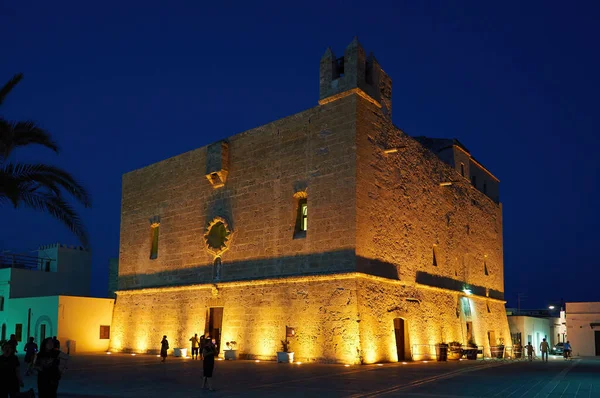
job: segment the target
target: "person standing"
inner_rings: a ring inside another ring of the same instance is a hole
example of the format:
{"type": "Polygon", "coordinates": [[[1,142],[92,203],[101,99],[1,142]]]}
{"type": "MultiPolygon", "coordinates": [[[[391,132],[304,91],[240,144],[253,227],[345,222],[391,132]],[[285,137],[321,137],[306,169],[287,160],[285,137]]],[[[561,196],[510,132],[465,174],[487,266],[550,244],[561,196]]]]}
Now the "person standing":
{"type": "Polygon", "coordinates": [[[61,377],[60,364],[60,351],[55,349],[55,341],[51,338],[45,338],[41,344],[40,351],[35,362],[38,373],[37,381],[39,398],[56,398],[59,381],[61,377]]]}
{"type": "Polygon", "coordinates": [[[30,336],[28,343],[26,344],[24,349],[26,354],[24,360],[27,365],[27,369],[25,374],[26,376],[30,375],[33,369],[34,364],[36,355],[38,351],[38,345],[34,342],[34,338],[30,336]]]}
{"type": "Polygon", "coordinates": [[[203,362],[203,374],[204,378],[202,387],[203,389],[208,388],[209,391],[216,391],[212,388],[210,380],[212,377],[215,361],[215,356],[217,352],[215,344],[214,345],[209,336],[205,340],[205,344],[202,350],[203,362]]]}
{"type": "Polygon", "coordinates": [[[569,341],[567,341],[564,345],[563,350],[563,354],[565,359],[569,359],[571,357],[571,353],[572,349],[569,341]]]}
{"type": "Polygon", "coordinates": [[[529,343],[525,346],[525,350],[526,349],[529,361],[531,361],[533,360],[533,356],[534,348],[531,343],[532,342],[527,342],[529,343]]]}
{"type": "Polygon", "coordinates": [[[540,349],[542,356],[542,361],[548,362],[548,357],[549,345],[545,338],[544,338],[542,342],[540,344],[540,349]]]}
{"type": "Polygon", "coordinates": [[[162,358],[161,362],[165,362],[167,357],[167,352],[169,348],[169,345],[166,334],[165,336],[164,334],[162,341],[161,342],[161,350],[160,354],[162,358]]]}
{"type": "Polygon", "coordinates": [[[196,359],[198,358],[199,350],[200,345],[199,344],[200,342],[197,334],[196,334],[189,340],[191,341],[192,351],[192,359],[196,359]]]}
{"type": "Polygon", "coordinates": [[[5,397],[16,398],[19,394],[20,387],[24,386],[20,373],[20,364],[18,358],[16,357],[13,345],[7,342],[2,347],[2,354],[0,357],[0,397],[4,398],[5,397]]]}
{"type": "Polygon", "coordinates": [[[14,356],[18,352],[17,349],[18,342],[15,334],[11,334],[7,344],[11,344],[13,346],[14,356]]]}

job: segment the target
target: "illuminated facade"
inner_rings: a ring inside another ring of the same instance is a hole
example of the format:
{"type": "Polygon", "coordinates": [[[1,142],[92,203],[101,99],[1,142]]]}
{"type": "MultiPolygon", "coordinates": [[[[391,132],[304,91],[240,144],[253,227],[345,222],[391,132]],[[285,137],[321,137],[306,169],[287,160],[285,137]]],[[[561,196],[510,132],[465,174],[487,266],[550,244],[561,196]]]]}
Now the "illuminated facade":
{"type": "Polygon", "coordinates": [[[118,284],[110,348],[117,351],[156,352],[162,335],[168,335],[172,347],[187,347],[191,335],[205,332],[217,337],[221,346],[234,339],[241,358],[274,359],[289,326],[297,331],[290,344],[298,361],[368,363],[418,358],[424,347],[441,342],[474,340],[477,344],[488,347],[511,339],[503,301],[502,213],[498,198],[472,184],[472,173],[483,173],[497,191],[497,180],[478,163],[470,162],[468,151],[451,146],[452,156],[411,138],[392,124],[391,81],[371,54],[368,58],[356,39],[339,59],[328,49],[320,63],[320,105],[307,110],[124,175],[118,284]]]}

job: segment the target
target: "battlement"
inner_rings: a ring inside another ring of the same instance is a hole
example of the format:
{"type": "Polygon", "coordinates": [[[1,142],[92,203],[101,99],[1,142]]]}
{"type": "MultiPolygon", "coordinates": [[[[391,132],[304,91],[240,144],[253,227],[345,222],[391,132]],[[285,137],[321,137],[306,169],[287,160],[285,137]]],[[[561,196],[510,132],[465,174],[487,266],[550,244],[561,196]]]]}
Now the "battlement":
{"type": "Polygon", "coordinates": [[[81,251],[85,251],[87,252],[90,250],[81,246],[67,245],[59,243],[55,243],[51,244],[43,245],[39,246],[38,250],[44,250],[61,248],[66,249],[81,251]]]}
{"type": "Polygon", "coordinates": [[[324,104],[352,94],[357,94],[372,102],[382,109],[383,114],[391,119],[392,104],[391,100],[392,94],[392,82],[390,77],[385,73],[372,53],[367,56],[356,36],[345,50],[343,57],[337,58],[331,48],[327,49],[320,62],[320,91],[319,104],[324,104]]]}

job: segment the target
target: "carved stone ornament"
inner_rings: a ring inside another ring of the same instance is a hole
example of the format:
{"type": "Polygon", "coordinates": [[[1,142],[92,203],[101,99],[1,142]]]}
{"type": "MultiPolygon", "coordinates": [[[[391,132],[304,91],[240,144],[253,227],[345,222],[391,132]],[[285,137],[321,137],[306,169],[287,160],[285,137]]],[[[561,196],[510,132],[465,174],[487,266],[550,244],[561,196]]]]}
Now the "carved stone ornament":
{"type": "Polygon", "coordinates": [[[220,256],[229,249],[233,237],[233,233],[229,228],[227,221],[221,217],[216,217],[209,223],[204,236],[207,251],[215,256],[220,256]]]}

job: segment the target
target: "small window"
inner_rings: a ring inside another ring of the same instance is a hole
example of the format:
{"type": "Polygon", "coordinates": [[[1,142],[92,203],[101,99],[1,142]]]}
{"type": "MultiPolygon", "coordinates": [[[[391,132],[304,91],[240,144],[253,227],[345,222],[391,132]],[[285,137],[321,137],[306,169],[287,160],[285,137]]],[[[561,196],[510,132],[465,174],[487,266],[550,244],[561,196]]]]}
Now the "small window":
{"type": "Polygon", "coordinates": [[[308,210],[307,203],[307,198],[300,198],[297,203],[297,208],[296,225],[294,234],[294,238],[302,238],[306,237],[308,217],[307,210],[308,210]]]}
{"type": "Polygon", "coordinates": [[[156,259],[158,256],[159,231],[159,225],[160,224],[156,223],[151,225],[151,248],[150,259],[156,259]]]}
{"type": "Polygon", "coordinates": [[[437,260],[436,249],[436,245],[433,245],[432,254],[432,265],[434,266],[438,266],[437,260]]]}
{"type": "Polygon", "coordinates": [[[2,296],[0,296],[0,311],[4,311],[4,297],[2,296]]]}
{"type": "Polygon", "coordinates": [[[487,263],[484,259],[484,273],[486,276],[490,274],[489,273],[487,266],[487,263]]]}
{"type": "Polygon", "coordinates": [[[101,325],[100,328],[100,339],[110,339],[110,325],[101,325]]]}
{"type": "Polygon", "coordinates": [[[476,176],[472,176],[471,179],[472,185],[475,187],[477,187],[476,178],[476,176]]]}
{"type": "Polygon", "coordinates": [[[221,257],[216,257],[213,264],[213,280],[220,280],[221,274],[222,262],[221,257]]]}
{"type": "Polygon", "coordinates": [[[465,175],[465,170],[464,163],[461,163],[460,166],[460,171],[462,176],[464,177],[465,175]]]}
{"type": "Polygon", "coordinates": [[[22,324],[16,324],[15,327],[15,333],[16,339],[19,343],[20,342],[22,341],[22,324]]]}
{"type": "Polygon", "coordinates": [[[490,306],[489,308],[489,303],[486,303],[487,308],[487,312],[490,313],[491,313],[490,306]]]}

